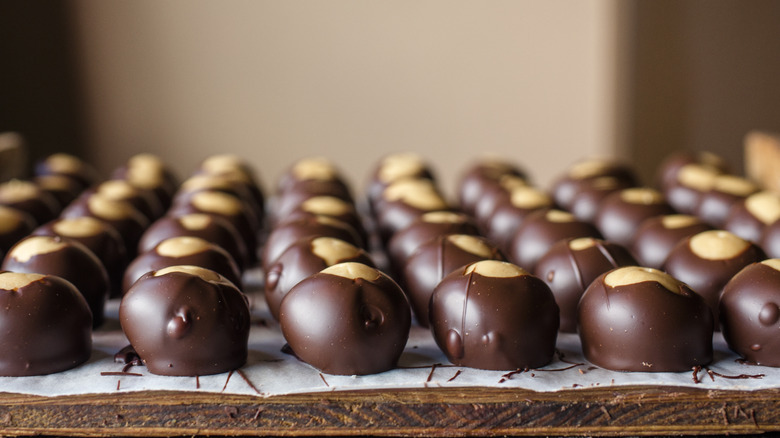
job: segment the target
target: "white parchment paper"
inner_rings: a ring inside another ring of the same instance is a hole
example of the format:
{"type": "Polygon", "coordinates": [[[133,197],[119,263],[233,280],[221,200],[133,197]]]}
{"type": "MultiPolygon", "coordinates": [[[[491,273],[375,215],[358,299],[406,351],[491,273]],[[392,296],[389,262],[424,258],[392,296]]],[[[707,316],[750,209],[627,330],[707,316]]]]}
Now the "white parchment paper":
{"type": "Polygon", "coordinates": [[[117,375],[126,365],[114,362],[114,354],[129,344],[117,321],[119,302],[113,299],[107,306],[107,324],[95,331],[92,357],[87,363],[68,371],[46,376],[24,377],[0,377],[0,392],[52,396],[156,390],[196,391],[265,396],[342,390],[381,389],[385,390],[434,387],[473,387],[522,388],[537,391],[558,391],[563,389],[631,385],[652,385],[696,387],[701,389],[756,390],[780,387],[780,369],[742,364],[737,361],[738,357],[729,350],[719,333],[714,336],[715,360],[694,377],[694,372],[664,373],[614,372],[595,367],[582,357],[579,339],[576,334],[560,334],[556,345],[560,353],[553,362],[543,368],[516,373],[479,370],[451,365],[437,347],[429,331],[417,326],[412,327],[410,337],[397,369],[380,374],[365,376],[339,376],[323,374],[314,368],[281,351],[285,343],[278,326],[270,316],[260,295],[252,292],[253,277],[250,272],[247,289],[253,298],[253,322],[250,335],[248,363],[236,372],[197,377],[176,377],[151,375],[142,365],[128,369],[134,375],[117,375]],[[754,377],[736,379],[740,374],[754,377]]]}

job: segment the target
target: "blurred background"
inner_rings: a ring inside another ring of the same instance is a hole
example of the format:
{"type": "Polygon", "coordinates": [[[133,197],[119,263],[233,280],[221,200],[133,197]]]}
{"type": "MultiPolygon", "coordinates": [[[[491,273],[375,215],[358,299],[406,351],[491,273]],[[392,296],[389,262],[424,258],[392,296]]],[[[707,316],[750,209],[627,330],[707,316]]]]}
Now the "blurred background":
{"type": "Polygon", "coordinates": [[[393,151],[416,151],[429,159],[450,191],[459,172],[474,159],[491,153],[522,165],[540,185],[547,185],[571,163],[589,156],[615,157],[633,164],[648,184],[660,160],[677,149],[706,150],[721,154],[741,170],[744,136],[753,129],[780,131],[780,1],[549,1],[545,0],[474,2],[445,0],[374,2],[339,0],[326,2],[278,1],[133,0],[15,1],[0,2],[0,130],[21,132],[31,150],[30,162],[57,151],[78,154],[106,174],[137,152],[156,152],[183,177],[209,154],[231,152],[241,156],[256,168],[267,188],[297,158],[322,155],[336,161],[359,192],[378,158],[393,151]]]}

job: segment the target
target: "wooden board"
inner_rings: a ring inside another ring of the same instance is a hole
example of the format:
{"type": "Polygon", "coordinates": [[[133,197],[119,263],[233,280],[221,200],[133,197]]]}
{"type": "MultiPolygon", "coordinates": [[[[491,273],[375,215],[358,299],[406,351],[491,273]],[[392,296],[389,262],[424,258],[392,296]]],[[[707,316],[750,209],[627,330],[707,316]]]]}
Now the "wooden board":
{"type": "Polygon", "coordinates": [[[546,393],[517,390],[473,388],[465,389],[430,388],[417,390],[314,393],[266,398],[207,393],[137,392],[47,398],[4,393],[0,399],[0,434],[9,435],[150,436],[191,435],[299,435],[303,436],[366,435],[388,436],[409,435],[442,436],[475,435],[489,436],[510,435],[592,435],[751,434],[780,430],[780,389],[747,392],[653,387],[577,389],[546,393]]]}

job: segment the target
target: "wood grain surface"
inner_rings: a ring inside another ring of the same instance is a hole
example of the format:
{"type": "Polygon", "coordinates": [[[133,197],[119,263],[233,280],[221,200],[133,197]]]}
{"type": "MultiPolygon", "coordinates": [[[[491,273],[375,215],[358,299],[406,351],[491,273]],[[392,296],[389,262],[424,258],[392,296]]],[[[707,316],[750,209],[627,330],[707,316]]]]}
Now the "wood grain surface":
{"type": "Polygon", "coordinates": [[[656,387],[622,387],[577,389],[546,393],[517,390],[477,388],[452,389],[430,388],[421,390],[332,392],[271,397],[267,398],[208,393],[158,392],[135,392],[46,398],[4,393],[0,398],[0,435],[114,436],[270,435],[285,436],[324,436],[373,435],[377,436],[422,435],[426,436],[581,435],[752,434],[780,430],[780,390],[744,391],[717,391],[656,387]]]}

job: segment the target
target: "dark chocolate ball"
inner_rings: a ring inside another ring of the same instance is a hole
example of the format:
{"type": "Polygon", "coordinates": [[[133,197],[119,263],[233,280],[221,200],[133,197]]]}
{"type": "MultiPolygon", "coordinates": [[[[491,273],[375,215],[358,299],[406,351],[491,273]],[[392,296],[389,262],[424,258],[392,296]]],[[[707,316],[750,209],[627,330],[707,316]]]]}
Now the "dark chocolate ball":
{"type": "Polygon", "coordinates": [[[42,191],[49,194],[56,199],[59,206],[63,208],[76,199],[83,192],[83,187],[76,181],[66,176],[60,175],[45,175],[36,177],[32,180],[38,187],[42,191]]]}
{"type": "Polygon", "coordinates": [[[432,181],[428,179],[404,179],[393,183],[385,188],[380,198],[374,205],[374,216],[378,232],[383,242],[387,242],[394,233],[408,226],[426,212],[450,210],[449,205],[432,181]]]}
{"type": "Polygon", "coordinates": [[[172,201],[174,209],[191,202],[192,198],[203,192],[217,192],[231,195],[240,200],[247,210],[253,227],[260,229],[264,215],[264,206],[256,203],[248,185],[241,181],[237,181],[227,175],[215,175],[202,173],[194,175],[184,181],[175,193],[172,201]]]}
{"type": "Polygon", "coordinates": [[[61,175],[66,176],[79,183],[82,189],[94,185],[101,179],[96,169],[86,162],[76,156],[64,153],[55,153],[36,163],[34,169],[35,176],[54,175],[61,175]]]}
{"type": "Polygon", "coordinates": [[[351,199],[350,191],[345,179],[336,165],[328,159],[321,157],[309,157],[298,160],[283,173],[279,179],[277,185],[277,195],[286,195],[291,192],[307,192],[311,189],[318,193],[325,187],[329,194],[336,196],[336,193],[348,194],[351,199]],[[322,188],[318,184],[323,184],[322,188]]]}
{"type": "Polygon", "coordinates": [[[458,181],[457,188],[458,199],[460,210],[468,214],[473,215],[475,210],[476,203],[480,200],[489,188],[497,185],[499,180],[504,176],[510,175],[521,178],[526,178],[525,172],[518,167],[504,160],[495,158],[497,159],[482,159],[471,165],[462,173],[458,181]]]}
{"type": "Polygon", "coordinates": [[[109,294],[110,284],[106,269],[94,253],[78,242],[59,237],[43,236],[30,236],[17,243],[6,255],[3,261],[1,269],[21,273],[35,273],[59,276],[73,284],[84,297],[92,313],[92,321],[95,327],[102,325],[104,318],[104,307],[109,294]]]}
{"type": "Polygon", "coordinates": [[[53,195],[40,189],[35,183],[29,181],[15,180],[0,183],[0,205],[21,210],[31,215],[35,220],[37,224],[42,224],[55,218],[60,212],[62,207],[53,195]]]}
{"type": "Polygon", "coordinates": [[[627,186],[631,187],[636,185],[636,178],[633,169],[624,164],[618,162],[600,159],[588,159],[576,163],[569,168],[565,174],[554,182],[552,188],[552,195],[556,204],[563,209],[570,210],[575,196],[579,189],[587,180],[600,177],[609,176],[616,178],[624,182],[627,186]]]}
{"type": "Polygon", "coordinates": [[[636,261],[625,248],[614,243],[588,237],[565,240],[557,241],[539,261],[536,265],[534,275],[540,278],[550,287],[560,310],[560,332],[575,332],[577,325],[577,306],[582,295],[592,281],[605,272],[618,267],[637,265],[636,261]]]}
{"type": "Polygon", "coordinates": [[[507,202],[497,205],[485,222],[485,235],[505,252],[509,252],[512,237],[528,215],[541,210],[548,210],[554,208],[552,199],[548,194],[536,188],[528,186],[518,186],[509,190],[507,202]]]}
{"type": "Polygon", "coordinates": [[[25,212],[14,208],[0,205],[0,255],[4,254],[15,244],[20,240],[30,234],[36,225],[36,221],[32,216],[25,212]]]}
{"type": "Polygon", "coordinates": [[[408,339],[411,322],[411,314],[407,300],[402,290],[392,279],[378,270],[359,263],[341,263],[330,267],[298,283],[283,299],[280,309],[280,324],[282,332],[292,350],[300,359],[325,373],[340,375],[361,375],[378,373],[390,370],[395,367],[408,339]]]}
{"type": "Polygon", "coordinates": [[[486,232],[489,228],[489,224],[497,209],[511,203],[512,193],[519,189],[530,187],[528,181],[523,178],[513,175],[504,175],[498,180],[496,184],[486,188],[479,200],[475,203],[473,215],[480,229],[486,232]]]}
{"type": "Polygon", "coordinates": [[[725,286],[720,301],[720,311],[723,336],[730,348],[749,362],[760,365],[780,367],[780,339],[777,335],[780,324],[780,259],[770,259],[748,265],[733,277],[725,286]]]}
{"type": "Polygon", "coordinates": [[[699,233],[682,241],[671,251],[664,264],[663,269],[675,278],[687,284],[690,288],[703,297],[710,308],[717,324],[719,311],[718,304],[723,287],[736,273],[749,264],[763,260],[765,256],[762,250],[757,246],[729,232],[721,230],[713,230],[699,233]]]}
{"type": "Polygon", "coordinates": [[[240,157],[230,154],[216,154],[208,157],[202,161],[195,172],[196,175],[200,174],[217,175],[221,177],[227,178],[237,185],[242,185],[247,188],[252,197],[253,201],[249,208],[255,212],[262,212],[256,217],[261,223],[264,219],[265,194],[260,180],[255,170],[250,164],[240,157]]]}
{"type": "Polygon", "coordinates": [[[563,239],[585,237],[601,238],[599,231],[591,224],[578,220],[570,213],[555,209],[542,210],[529,214],[518,228],[511,240],[508,253],[511,261],[530,272],[534,270],[537,262],[555,243],[563,239]]]}
{"type": "Polygon", "coordinates": [[[129,158],[126,163],[116,168],[112,173],[111,177],[115,179],[124,179],[135,187],[153,193],[161,205],[167,209],[170,205],[173,195],[179,184],[179,179],[171,168],[164,163],[160,157],[150,153],[139,153],[129,158]]]}
{"type": "Polygon", "coordinates": [[[723,174],[716,177],[713,183],[713,187],[702,194],[694,210],[694,214],[706,222],[715,227],[723,227],[730,211],[733,206],[743,200],[748,196],[759,191],[758,186],[744,178],[736,176],[723,174]]]}
{"type": "Polygon", "coordinates": [[[386,188],[396,182],[405,179],[425,179],[434,184],[435,179],[433,172],[430,166],[423,157],[415,153],[407,152],[389,154],[381,158],[372,172],[366,192],[370,207],[373,209],[380,200],[386,188]]]}
{"type": "Polygon", "coordinates": [[[613,241],[624,246],[630,246],[641,222],[654,216],[673,214],[674,210],[666,202],[662,194],[654,189],[644,188],[629,188],[610,194],[603,200],[595,217],[594,223],[605,239],[613,241]]]}
{"type": "Polygon", "coordinates": [[[143,253],[150,250],[160,242],[169,238],[183,236],[199,237],[223,248],[234,258],[240,269],[244,269],[249,263],[248,251],[245,243],[235,227],[226,219],[217,215],[197,213],[178,216],[165,216],[152,223],[144,232],[139,242],[138,253],[143,253]]]}
{"type": "Polygon", "coordinates": [[[724,223],[723,228],[731,232],[744,239],[754,242],[759,242],[764,232],[765,228],[780,219],[780,194],[769,191],[760,191],[749,196],[735,204],[730,210],[728,215],[724,223]]]}
{"type": "Polygon", "coordinates": [[[764,251],[769,258],[780,258],[780,219],[767,226],[763,231],[759,245],[764,251]]]}
{"type": "Polygon", "coordinates": [[[717,173],[729,173],[728,165],[723,158],[710,152],[703,151],[699,152],[685,151],[678,151],[665,158],[658,168],[657,175],[658,186],[664,189],[670,185],[674,184],[679,180],[678,175],[680,171],[684,166],[694,164],[708,169],[717,173]]]}
{"type": "Polygon", "coordinates": [[[265,274],[265,298],[272,316],[278,320],[281,301],[294,286],[304,279],[332,265],[348,262],[358,262],[375,268],[375,265],[370,256],[366,251],[342,240],[331,237],[310,236],[292,244],[271,264],[265,274]]]}
{"type": "Polygon", "coordinates": [[[702,366],[711,362],[713,357],[713,317],[709,307],[700,296],[683,283],[664,272],[644,267],[621,267],[603,274],[593,281],[581,298],[578,311],[578,330],[586,359],[596,365],[607,369],[620,371],[659,372],[676,372],[689,371],[695,366],[702,366]]]}
{"type": "Polygon", "coordinates": [[[676,212],[683,214],[695,214],[696,207],[700,202],[703,194],[711,190],[717,177],[721,174],[717,169],[697,164],[685,164],[675,173],[676,179],[666,183],[663,187],[662,191],[669,204],[674,208],[676,212]]]}
{"type": "Polygon", "coordinates": [[[51,374],[74,368],[88,360],[92,351],[92,316],[86,301],[73,284],[57,276],[31,273],[1,272],[0,277],[0,307],[4,309],[0,324],[0,348],[3,352],[3,359],[0,363],[0,376],[25,376],[51,374]]]}
{"type": "Polygon", "coordinates": [[[631,182],[625,179],[617,178],[613,176],[602,176],[583,180],[576,191],[570,206],[570,211],[580,220],[587,222],[593,222],[599,210],[602,201],[609,195],[615,192],[626,189],[631,187],[631,182]]]}
{"type": "Polygon", "coordinates": [[[130,184],[127,180],[119,179],[111,179],[103,182],[89,189],[84,193],[89,194],[96,193],[107,199],[117,201],[123,201],[129,203],[145,216],[149,223],[161,216],[164,212],[163,206],[158,198],[150,191],[140,189],[130,184]]]}
{"type": "Polygon", "coordinates": [[[131,344],[151,373],[160,375],[193,376],[217,374],[237,369],[245,364],[248,356],[248,339],[250,327],[250,312],[246,297],[228,280],[214,271],[194,266],[172,266],[144,274],[129,290],[120,303],[119,317],[122,328],[131,344]]]}
{"type": "Polygon", "coordinates": [[[510,370],[541,367],[550,362],[554,356],[559,320],[559,311],[552,293],[546,284],[526,271],[510,263],[490,260],[477,262],[452,272],[439,283],[432,296],[430,306],[431,327],[435,341],[451,362],[458,366],[495,370],[510,370]]]}
{"type": "Polygon", "coordinates": [[[704,231],[712,230],[710,226],[695,216],[678,214],[670,215],[655,216],[642,221],[635,234],[633,242],[630,247],[640,265],[657,269],[661,269],[668,255],[677,244],[684,239],[704,231]]]}
{"type": "Polygon", "coordinates": [[[418,323],[423,327],[428,327],[429,302],[434,289],[441,279],[454,270],[471,263],[482,260],[506,260],[499,249],[485,238],[473,235],[451,234],[436,237],[421,245],[417,249],[407,260],[403,271],[402,282],[409,298],[418,323]]]}
{"type": "Polygon", "coordinates": [[[362,239],[366,241],[368,237],[360,217],[354,204],[337,197],[331,196],[315,196],[305,200],[285,214],[285,220],[293,220],[299,217],[312,215],[327,216],[349,224],[360,234],[362,239]]]}
{"type": "Polygon", "coordinates": [[[239,290],[242,288],[241,273],[234,259],[225,249],[198,237],[188,236],[179,236],[163,240],[150,250],[140,254],[127,266],[123,279],[123,292],[126,293],[135,282],[147,272],[158,270],[166,267],[178,265],[187,265],[196,266],[215,271],[233,283],[239,290]]]}

